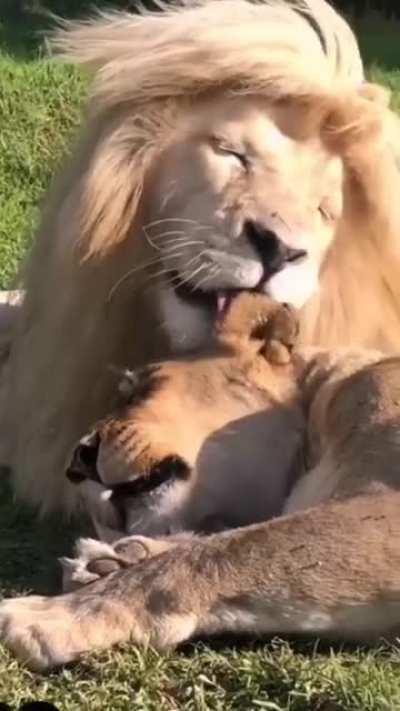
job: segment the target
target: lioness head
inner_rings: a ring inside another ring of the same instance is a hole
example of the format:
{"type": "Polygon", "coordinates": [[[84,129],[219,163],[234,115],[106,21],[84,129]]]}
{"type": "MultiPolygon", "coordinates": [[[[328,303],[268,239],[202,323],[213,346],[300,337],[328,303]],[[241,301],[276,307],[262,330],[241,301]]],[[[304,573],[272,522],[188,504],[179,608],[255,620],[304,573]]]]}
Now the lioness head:
{"type": "Polygon", "coordinates": [[[161,302],[167,327],[175,349],[198,345],[204,338],[204,331],[224,304],[226,297],[242,290],[253,290],[265,293],[276,300],[301,307],[317,288],[319,271],[342,211],[343,166],[339,157],[331,152],[322,140],[321,130],[304,107],[286,102],[272,104],[260,98],[248,96],[201,101],[181,122],[176,138],[164,152],[153,171],[150,196],[151,218],[143,228],[155,258],[154,270],[162,290],[161,302]]]}
{"type": "Polygon", "coordinates": [[[184,531],[211,532],[265,520],[281,512],[286,495],[298,468],[305,427],[304,415],[297,383],[298,359],[291,356],[298,332],[297,317],[293,311],[259,294],[242,294],[229,305],[217,324],[212,345],[188,358],[162,362],[146,368],[126,372],[119,384],[121,399],[118,407],[78,442],[67,468],[67,478],[78,485],[84,506],[91,516],[101,539],[120,537],[123,532],[156,535],[184,531]]]}

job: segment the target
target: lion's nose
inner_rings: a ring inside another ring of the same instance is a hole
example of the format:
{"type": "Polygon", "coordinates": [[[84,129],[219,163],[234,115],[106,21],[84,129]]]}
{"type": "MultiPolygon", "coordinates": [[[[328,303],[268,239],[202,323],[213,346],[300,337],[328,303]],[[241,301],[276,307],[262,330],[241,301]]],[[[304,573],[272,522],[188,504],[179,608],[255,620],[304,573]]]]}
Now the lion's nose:
{"type": "Polygon", "coordinates": [[[260,223],[255,221],[247,221],[245,224],[245,232],[248,239],[254,248],[258,253],[263,263],[266,274],[271,275],[279,271],[289,262],[293,263],[299,261],[304,258],[307,254],[306,250],[290,247],[283,242],[275,232],[267,228],[260,223]]]}
{"type": "Polygon", "coordinates": [[[97,460],[100,443],[100,435],[96,432],[81,439],[74,451],[71,461],[66,473],[67,477],[74,483],[78,483],[88,478],[90,479],[99,480],[97,469],[97,460]]]}

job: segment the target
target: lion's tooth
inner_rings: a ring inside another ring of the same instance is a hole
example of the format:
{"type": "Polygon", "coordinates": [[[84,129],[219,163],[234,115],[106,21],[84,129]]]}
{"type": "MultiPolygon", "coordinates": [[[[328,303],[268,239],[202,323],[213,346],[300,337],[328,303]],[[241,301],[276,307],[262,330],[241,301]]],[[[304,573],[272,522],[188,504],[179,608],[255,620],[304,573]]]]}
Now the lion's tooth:
{"type": "Polygon", "coordinates": [[[226,292],[219,292],[217,295],[217,311],[219,315],[223,314],[226,308],[228,300],[228,296],[226,292]]]}

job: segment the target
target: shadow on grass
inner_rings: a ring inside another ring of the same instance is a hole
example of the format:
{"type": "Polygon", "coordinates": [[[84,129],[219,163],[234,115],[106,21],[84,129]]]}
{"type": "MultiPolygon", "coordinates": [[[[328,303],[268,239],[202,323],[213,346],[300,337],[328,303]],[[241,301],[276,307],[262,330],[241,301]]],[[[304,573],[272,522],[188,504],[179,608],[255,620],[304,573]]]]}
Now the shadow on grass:
{"type": "Polygon", "coordinates": [[[383,70],[400,70],[400,24],[396,23],[397,31],[390,31],[386,32],[382,31],[369,29],[358,31],[357,34],[359,40],[362,57],[366,65],[377,65],[383,70]]]}
{"type": "Polygon", "coordinates": [[[61,578],[60,569],[57,559],[60,556],[70,554],[77,537],[89,531],[85,526],[65,522],[54,516],[39,520],[36,514],[27,507],[15,503],[8,480],[4,477],[0,480],[0,593],[6,597],[21,592],[34,592],[40,594],[51,594],[60,591],[61,578]]]}
{"type": "MultiPolygon", "coordinates": [[[[0,8],[0,47],[6,52],[15,58],[25,60],[36,59],[44,53],[44,40],[46,35],[55,26],[55,15],[62,17],[85,16],[92,14],[95,8],[108,7],[133,10],[137,0],[98,0],[92,3],[81,2],[78,12],[76,7],[68,10],[68,5],[59,1],[51,5],[54,16],[47,15],[45,10],[39,13],[24,13],[20,15],[7,13],[2,16],[0,8]]],[[[400,68],[400,22],[387,20],[378,16],[372,18],[368,17],[351,23],[360,43],[363,58],[366,65],[378,63],[381,68],[391,70],[400,68]]],[[[145,0],[144,5],[152,6],[152,0],[145,0]]]]}
{"type": "Polygon", "coordinates": [[[8,8],[2,10],[0,1],[0,48],[12,57],[26,61],[33,60],[45,54],[45,36],[56,26],[57,18],[78,18],[94,15],[97,9],[113,9],[134,10],[137,0],[52,0],[39,5],[37,9],[26,9],[18,13],[12,6],[12,0],[8,0],[8,8]]]}
{"type": "Polygon", "coordinates": [[[37,15],[26,15],[11,17],[2,17],[0,13],[0,46],[3,51],[13,57],[24,61],[38,59],[43,53],[45,33],[49,31],[53,23],[47,18],[37,15]]]}
{"type": "Polygon", "coordinates": [[[348,20],[358,40],[363,60],[366,67],[373,65],[377,65],[383,70],[393,70],[400,69],[400,21],[395,19],[390,20],[382,16],[377,11],[371,12],[358,19],[349,17],[348,20]]]}

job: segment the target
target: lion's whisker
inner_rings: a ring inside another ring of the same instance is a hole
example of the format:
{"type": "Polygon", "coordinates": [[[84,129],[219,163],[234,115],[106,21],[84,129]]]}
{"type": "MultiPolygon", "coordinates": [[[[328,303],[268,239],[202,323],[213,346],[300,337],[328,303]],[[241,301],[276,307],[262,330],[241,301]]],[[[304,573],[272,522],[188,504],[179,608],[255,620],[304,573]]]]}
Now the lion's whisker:
{"type": "Polygon", "coordinates": [[[178,253],[170,254],[166,255],[162,258],[158,256],[157,257],[142,264],[136,267],[131,269],[122,276],[113,286],[110,291],[107,298],[107,303],[111,300],[118,289],[125,281],[135,274],[150,267],[161,263],[165,260],[170,259],[174,259],[180,256],[182,256],[183,252],[176,252],[178,253]]]}
{"type": "Polygon", "coordinates": [[[165,222],[177,222],[197,225],[199,224],[197,220],[195,220],[187,218],[161,218],[156,220],[155,220],[146,224],[146,229],[165,222]]]}
{"type": "MultiPolygon", "coordinates": [[[[177,238],[171,241],[171,246],[168,246],[163,255],[159,255],[131,269],[122,276],[113,286],[110,290],[107,299],[107,304],[111,301],[117,291],[125,281],[139,272],[147,269],[158,264],[162,264],[168,260],[176,260],[184,255],[183,249],[189,246],[193,246],[199,244],[204,244],[199,240],[186,240],[186,238],[177,238]]],[[[199,261],[206,250],[202,250],[199,254],[192,258],[187,262],[185,270],[180,272],[179,284],[184,284],[192,281],[194,277],[206,268],[210,268],[209,264],[201,264],[193,270],[189,271],[188,268],[191,264],[195,264],[199,261]]],[[[171,267],[165,267],[148,276],[147,283],[153,281],[159,277],[176,270],[171,267]]],[[[216,265],[210,269],[212,270],[210,277],[214,274],[216,265]]],[[[160,247],[156,247],[157,251],[161,251],[160,247]]]]}
{"type": "Polygon", "coordinates": [[[160,258],[156,257],[135,267],[131,269],[122,276],[117,281],[110,290],[107,299],[107,303],[112,299],[115,292],[124,282],[127,279],[131,276],[151,266],[160,262],[160,258]]]}
{"type": "Polygon", "coordinates": [[[209,265],[203,263],[196,269],[187,275],[182,278],[179,279],[179,285],[183,285],[189,282],[192,282],[193,278],[200,272],[204,270],[209,268],[209,265]]]}
{"type": "MultiPolygon", "coordinates": [[[[186,235],[186,232],[183,230],[170,230],[165,232],[161,232],[155,235],[152,235],[152,239],[159,240],[157,239],[162,239],[167,236],[176,235],[186,235]]],[[[179,239],[184,239],[187,237],[179,237],[179,239]]]]}
{"type": "Polygon", "coordinates": [[[210,225],[202,225],[200,224],[195,227],[196,230],[206,230],[210,231],[214,229],[215,228],[210,225]]]}
{"type": "Polygon", "coordinates": [[[173,273],[176,271],[175,270],[172,266],[168,267],[167,266],[162,269],[161,269],[154,273],[149,275],[148,283],[153,280],[168,273],[173,273]]]}
{"type": "Polygon", "coordinates": [[[188,266],[199,259],[205,254],[207,250],[205,249],[204,249],[197,255],[187,262],[186,266],[188,266]]]}
{"type": "MultiPolygon", "coordinates": [[[[192,241],[187,241],[183,243],[179,243],[179,248],[183,248],[188,246],[192,246],[200,244],[203,244],[203,242],[198,240],[190,240],[192,241]]],[[[171,250],[173,247],[169,247],[171,248],[167,248],[166,252],[167,251],[171,250]]]]}
{"type": "Polygon", "coordinates": [[[156,250],[160,252],[161,248],[155,244],[149,236],[147,230],[145,226],[143,226],[142,230],[149,245],[156,250]]]}
{"type": "MultiPolygon", "coordinates": [[[[183,256],[183,252],[174,252],[172,247],[167,254],[162,257],[158,256],[136,267],[131,269],[122,276],[114,285],[111,289],[107,298],[107,302],[111,300],[116,290],[129,278],[140,271],[155,265],[161,263],[165,260],[170,259],[175,259],[181,256],[183,256]]],[[[177,244],[177,248],[181,247],[177,244]]]]}
{"type": "Polygon", "coordinates": [[[220,273],[221,269],[218,265],[214,265],[214,266],[207,275],[198,281],[197,281],[195,287],[194,285],[194,290],[197,290],[202,286],[220,273]]]}

